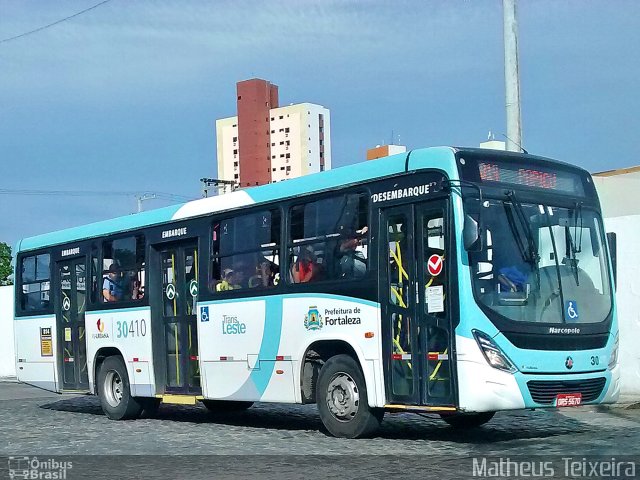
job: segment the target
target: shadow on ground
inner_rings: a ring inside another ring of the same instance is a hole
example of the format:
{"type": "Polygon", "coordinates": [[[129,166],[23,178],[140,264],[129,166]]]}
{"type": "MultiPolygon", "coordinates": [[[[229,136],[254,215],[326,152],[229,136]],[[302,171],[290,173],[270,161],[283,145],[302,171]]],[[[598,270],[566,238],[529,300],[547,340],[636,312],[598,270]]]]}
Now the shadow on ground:
{"type": "MultiPolygon", "coordinates": [[[[551,411],[519,411],[515,412],[499,412],[491,422],[479,428],[467,430],[457,430],[447,425],[437,416],[421,416],[405,413],[387,414],[375,438],[390,439],[447,441],[456,443],[480,445],[526,439],[546,438],[587,432],[588,428],[580,422],[551,411]]],[[[156,415],[150,416],[143,412],[140,421],[153,423],[157,421],[238,426],[271,430],[307,431],[311,430],[324,431],[315,405],[287,405],[258,403],[248,410],[240,412],[210,412],[203,405],[191,406],[161,405],[156,415]]],[[[41,405],[42,409],[79,414],[104,416],[98,398],[93,396],[83,396],[65,399],[41,405]]]]}

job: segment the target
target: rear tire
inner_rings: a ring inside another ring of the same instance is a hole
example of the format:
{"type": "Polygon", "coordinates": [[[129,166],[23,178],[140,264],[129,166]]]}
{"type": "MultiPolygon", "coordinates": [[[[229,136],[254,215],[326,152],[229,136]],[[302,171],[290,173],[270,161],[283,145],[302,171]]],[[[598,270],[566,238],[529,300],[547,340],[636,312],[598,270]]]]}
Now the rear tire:
{"type": "Polygon", "coordinates": [[[113,420],[120,420],[133,419],[138,417],[142,410],[142,405],[139,400],[131,396],[131,392],[127,369],[121,356],[112,356],[105,359],[99,369],[97,387],[98,385],[98,394],[102,408],[107,417],[113,420]]]}
{"type": "Polygon", "coordinates": [[[253,405],[253,402],[245,401],[235,401],[213,400],[205,400],[207,399],[201,401],[207,409],[213,413],[228,412],[234,412],[243,411],[249,408],[253,405]]]}
{"type": "Polygon", "coordinates": [[[483,412],[479,413],[459,413],[448,415],[441,415],[441,418],[452,427],[460,429],[467,429],[476,428],[490,421],[494,416],[496,412],[483,412]]]}
{"type": "Polygon", "coordinates": [[[378,429],[384,415],[384,409],[370,408],[368,404],[368,399],[364,377],[357,362],[349,355],[342,354],[330,358],[324,365],[320,371],[316,391],[316,401],[321,420],[326,428],[333,436],[345,438],[357,438],[369,436],[378,429]]]}

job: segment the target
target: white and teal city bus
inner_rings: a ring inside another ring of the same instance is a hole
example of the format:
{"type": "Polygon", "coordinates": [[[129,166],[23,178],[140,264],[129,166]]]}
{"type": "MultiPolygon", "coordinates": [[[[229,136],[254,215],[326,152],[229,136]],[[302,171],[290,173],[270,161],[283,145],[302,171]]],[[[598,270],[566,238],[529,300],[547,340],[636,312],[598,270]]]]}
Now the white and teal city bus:
{"type": "Polygon", "coordinates": [[[489,421],[496,411],[615,402],[619,394],[618,337],[612,267],[596,192],[590,175],[580,168],[536,156],[485,150],[440,147],[419,150],[317,174],[21,240],[17,247],[15,326],[18,380],[58,393],[96,393],[108,418],[131,419],[164,403],[194,404],[199,401],[213,410],[245,409],[255,402],[316,403],[323,423],[332,435],[355,438],[373,433],[386,412],[408,411],[436,413],[453,426],[476,426],[489,421]]]}

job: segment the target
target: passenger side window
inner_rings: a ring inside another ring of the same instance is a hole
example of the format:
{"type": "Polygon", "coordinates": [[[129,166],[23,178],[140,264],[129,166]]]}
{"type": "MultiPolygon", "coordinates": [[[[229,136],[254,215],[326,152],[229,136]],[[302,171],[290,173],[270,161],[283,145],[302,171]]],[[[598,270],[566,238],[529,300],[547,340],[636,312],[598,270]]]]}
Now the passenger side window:
{"type": "Polygon", "coordinates": [[[145,241],[144,236],[140,235],[103,242],[102,278],[100,283],[103,302],[108,303],[124,301],[135,301],[143,299],[145,294],[145,241]]]}
{"type": "Polygon", "coordinates": [[[21,285],[20,306],[23,311],[35,311],[47,309],[50,304],[50,254],[42,254],[22,258],[21,264],[21,285]]]}
{"type": "Polygon", "coordinates": [[[280,275],[279,249],[280,245],[280,213],[278,209],[273,209],[226,219],[214,222],[212,232],[211,273],[209,284],[209,290],[214,293],[249,288],[271,288],[279,283],[280,275]]]}
{"type": "Polygon", "coordinates": [[[292,283],[305,283],[326,280],[362,278],[366,274],[368,259],[368,194],[352,194],[333,197],[295,206],[290,209],[289,254],[289,278],[292,283]]]}

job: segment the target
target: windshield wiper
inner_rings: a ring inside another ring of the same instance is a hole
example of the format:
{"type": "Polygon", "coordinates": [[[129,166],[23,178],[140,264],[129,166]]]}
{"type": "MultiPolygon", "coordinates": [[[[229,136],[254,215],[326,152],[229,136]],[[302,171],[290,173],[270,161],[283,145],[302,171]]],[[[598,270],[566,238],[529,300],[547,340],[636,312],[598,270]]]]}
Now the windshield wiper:
{"type": "MultiPolygon", "coordinates": [[[[548,226],[553,252],[553,257],[555,260],[556,271],[558,286],[558,290],[557,295],[553,292],[551,297],[548,298],[551,302],[553,297],[560,295],[560,302],[563,307],[564,305],[564,294],[562,286],[562,280],[559,267],[559,259],[555,237],[552,226],[550,216],[550,208],[544,208],[544,215],[547,220],[547,228],[548,226]]],[[[567,322],[564,308],[561,309],[563,322],[565,323],[567,322]]]]}
{"type": "Polygon", "coordinates": [[[568,259],[565,255],[565,260],[569,264],[576,281],[576,286],[579,286],[578,263],[577,254],[581,252],[583,230],[582,211],[582,204],[577,202],[576,202],[573,215],[574,219],[574,234],[572,237],[571,233],[571,229],[570,225],[566,225],[565,229],[566,245],[566,253],[568,253],[568,259]],[[580,223],[580,234],[578,242],[577,246],[574,240],[574,236],[578,238],[578,220],[580,223]]]}
{"type": "Polygon", "coordinates": [[[505,193],[508,199],[509,199],[519,221],[522,231],[524,232],[527,245],[526,255],[523,255],[524,260],[528,263],[537,271],[537,265],[540,259],[538,250],[530,226],[529,221],[526,217],[521,203],[517,199],[514,191],[509,191],[505,193]]]}

